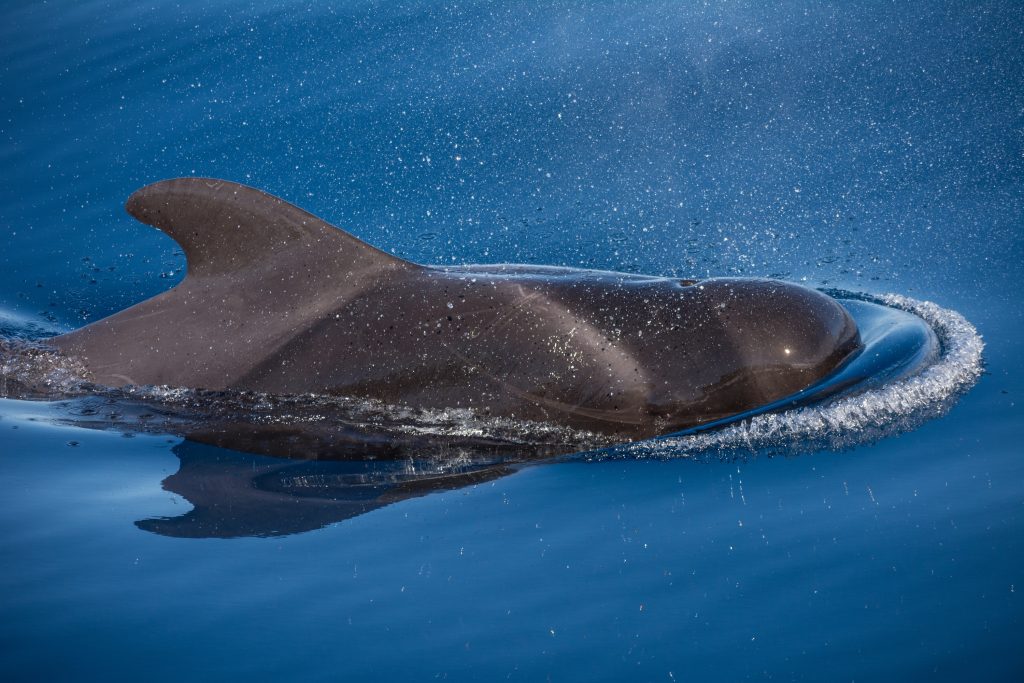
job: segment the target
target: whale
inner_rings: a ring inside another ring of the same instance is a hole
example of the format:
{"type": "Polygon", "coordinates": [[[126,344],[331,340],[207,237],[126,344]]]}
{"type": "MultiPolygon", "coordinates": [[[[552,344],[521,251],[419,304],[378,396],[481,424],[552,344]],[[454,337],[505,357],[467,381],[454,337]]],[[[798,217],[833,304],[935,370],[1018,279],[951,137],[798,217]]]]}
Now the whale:
{"type": "Polygon", "coordinates": [[[625,440],[642,439],[716,422],[800,392],[836,371],[863,348],[856,323],[842,304],[822,292],[782,280],[732,277],[689,279],[541,265],[509,264],[439,266],[418,264],[381,250],[291,203],[251,187],[224,180],[192,177],[159,181],[135,191],[124,205],[130,216],[167,234],[185,252],[186,276],[172,289],[76,330],[47,340],[61,353],[78,360],[97,384],[113,387],[164,385],[218,391],[248,391],[279,395],[313,394],[364,399],[415,409],[458,409],[489,417],[550,423],[625,440]]]}

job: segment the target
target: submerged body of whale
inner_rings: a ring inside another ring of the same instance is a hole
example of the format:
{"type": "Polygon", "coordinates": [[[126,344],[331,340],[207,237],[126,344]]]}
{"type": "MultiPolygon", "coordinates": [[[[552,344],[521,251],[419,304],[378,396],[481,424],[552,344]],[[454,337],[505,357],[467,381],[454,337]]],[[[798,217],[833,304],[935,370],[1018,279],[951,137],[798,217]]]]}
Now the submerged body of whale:
{"type": "Polygon", "coordinates": [[[93,324],[50,340],[64,353],[80,358],[97,383],[113,386],[149,384],[286,393],[316,393],[363,397],[416,408],[468,408],[484,415],[550,422],[627,438],[642,438],[683,429],[743,412],[798,392],[828,375],[861,348],[856,323],[838,302],[819,292],[786,282],[754,279],[686,280],[564,268],[512,265],[425,267],[387,254],[287,202],[243,185],[210,179],[184,178],[155,183],[132,194],[125,207],[134,217],[165,232],[181,245],[187,258],[188,276],[175,288],[93,324]]]}

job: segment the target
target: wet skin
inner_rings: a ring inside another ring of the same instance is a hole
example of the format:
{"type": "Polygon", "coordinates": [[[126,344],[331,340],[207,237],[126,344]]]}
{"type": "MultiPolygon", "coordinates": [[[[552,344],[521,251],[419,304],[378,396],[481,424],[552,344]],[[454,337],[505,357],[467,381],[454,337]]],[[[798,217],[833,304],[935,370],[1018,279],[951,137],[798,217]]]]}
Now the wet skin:
{"type": "Polygon", "coordinates": [[[158,182],[134,193],[126,206],[131,215],[168,233],[184,248],[190,273],[178,287],[51,342],[64,352],[81,358],[99,384],[151,384],[288,393],[323,393],[370,398],[417,408],[470,408],[484,414],[552,422],[625,438],[644,438],[719,419],[785,397],[825,377],[861,347],[855,322],[840,304],[823,294],[789,282],[753,279],[712,279],[697,281],[542,266],[494,265],[448,268],[417,265],[386,254],[290,204],[251,188],[223,181],[189,178],[158,182]]]}

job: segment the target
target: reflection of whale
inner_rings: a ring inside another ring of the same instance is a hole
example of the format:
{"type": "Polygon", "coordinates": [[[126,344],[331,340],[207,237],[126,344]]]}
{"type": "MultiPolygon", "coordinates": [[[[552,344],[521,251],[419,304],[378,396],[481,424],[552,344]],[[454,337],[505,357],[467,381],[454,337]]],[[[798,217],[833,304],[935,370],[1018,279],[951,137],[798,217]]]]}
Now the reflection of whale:
{"type": "Polygon", "coordinates": [[[126,205],[131,215],[166,232],[182,246],[188,261],[188,277],[172,290],[51,342],[64,352],[79,357],[98,382],[109,386],[160,385],[260,391],[278,395],[311,393],[379,400],[416,409],[464,408],[482,415],[553,423],[623,438],[644,438],[724,418],[791,395],[828,375],[860,348],[856,324],[839,303],[820,292],[780,281],[741,279],[688,280],[536,266],[426,267],[386,254],[288,203],[251,188],[223,181],[188,178],[160,182],[135,192],[126,205]]]}
{"type": "Polygon", "coordinates": [[[514,471],[513,467],[497,463],[476,463],[454,467],[428,461],[298,461],[241,453],[185,441],[175,446],[173,451],[181,461],[179,471],[163,480],[163,488],[181,496],[194,506],[192,510],[178,517],[145,519],[135,523],[139,528],[166,536],[196,538],[288,535],[317,529],[396,502],[434,492],[454,489],[498,478],[514,471]]]}

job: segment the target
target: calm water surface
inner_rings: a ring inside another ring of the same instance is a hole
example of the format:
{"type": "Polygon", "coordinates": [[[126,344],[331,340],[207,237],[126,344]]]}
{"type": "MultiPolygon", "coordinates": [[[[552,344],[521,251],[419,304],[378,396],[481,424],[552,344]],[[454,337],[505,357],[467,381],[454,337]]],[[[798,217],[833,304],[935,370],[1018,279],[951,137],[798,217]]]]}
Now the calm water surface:
{"type": "Polygon", "coordinates": [[[1020,680],[1024,670],[1024,454],[1021,449],[1024,315],[1018,296],[1024,271],[1024,11],[1014,2],[946,2],[906,8],[880,3],[633,2],[597,7],[582,3],[235,3],[11,2],[0,25],[0,324],[6,332],[77,327],[174,285],[185,261],[170,239],[131,220],[120,207],[131,190],[160,178],[195,174],[230,178],[272,191],[401,256],[424,263],[530,262],[685,276],[768,275],[859,292],[904,294],[962,312],[986,338],[986,375],[949,413],[910,432],[840,451],[808,452],[797,444],[722,458],[609,459],[491,471],[440,491],[351,485],[387,474],[350,462],[319,469],[193,444],[172,436],[62,427],[54,404],[0,398],[0,675],[5,680],[428,680],[1020,680]],[[298,481],[309,487],[309,496],[281,494],[298,481]]]}

